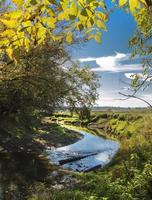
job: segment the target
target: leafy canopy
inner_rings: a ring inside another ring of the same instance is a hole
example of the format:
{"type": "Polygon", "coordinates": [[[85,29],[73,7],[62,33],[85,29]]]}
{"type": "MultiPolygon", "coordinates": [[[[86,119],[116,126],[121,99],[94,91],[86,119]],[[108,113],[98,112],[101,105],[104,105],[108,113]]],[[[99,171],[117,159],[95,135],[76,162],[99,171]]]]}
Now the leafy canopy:
{"type": "Polygon", "coordinates": [[[32,49],[28,52],[21,51],[17,65],[11,61],[5,54],[1,56],[0,63],[1,72],[0,81],[0,116],[7,115],[18,112],[23,112],[27,110],[27,108],[31,110],[37,109],[44,110],[48,110],[51,114],[55,108],[65,105],[72,108],[81,107],[85,105],[90,106],[94,103],[97,97],[96,91],[98,86],[98,83],[95,74],[91,72],[86,68],[80,68],[77,63],[72,62],[61,44],[53,44],[48,42],[43,45],[38,46],[32,49]]]}
{"type": "MultiPolygon", "coordinates": [[[[77,32],[85,36],[86,40],[89,40],[94,38],[97,42],[101,42],[101,38],[102,32],[107,30],[106,23],[109,17],[110,9],[109,11],[104,1],[105,0],[59,0],[61,1],[53,0],[12,0],[12,7],[7,7],[1,11],[0,18],[0,51],[6,51],[10,58],[15,58],[17,63],[18,49],[21,48],[28,52],[31,47],[35,47],[41,44],[45,44],[45,39],[49,37],[53,42],[59,41],[64,39],[69,44],[73,42],[74,34],[77,32]]],[[[148,7],[146,0],[118,0],[120,1],[112,0],[113,4],[131,12],[139,24],[141,20],[135,16],[140,12],[141,12],[148,7]]]]}

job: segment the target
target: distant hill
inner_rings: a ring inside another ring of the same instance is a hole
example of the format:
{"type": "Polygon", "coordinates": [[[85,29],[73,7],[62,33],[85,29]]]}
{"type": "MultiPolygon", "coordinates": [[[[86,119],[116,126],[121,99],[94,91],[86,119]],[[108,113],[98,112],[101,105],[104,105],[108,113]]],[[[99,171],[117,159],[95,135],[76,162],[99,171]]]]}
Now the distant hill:
{"type": "Polygon", "coordinates": [[[137,107],[133,108],[129,107],[128,108],[124,107],[110,107],[106,106],[108,107],[96,106],[92,108],[92,111],[123,111],[138,110],[146,110],[144,109],[148,110],[150,108],[148,107],[137,107]]]}

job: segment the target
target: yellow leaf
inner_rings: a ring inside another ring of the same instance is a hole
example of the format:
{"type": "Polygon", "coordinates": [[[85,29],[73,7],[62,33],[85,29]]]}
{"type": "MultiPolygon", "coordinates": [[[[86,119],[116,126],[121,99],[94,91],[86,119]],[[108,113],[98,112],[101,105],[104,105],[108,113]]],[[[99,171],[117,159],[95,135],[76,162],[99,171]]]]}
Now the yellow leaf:
{"type": "Polygon", "coordinates": [[[20,18],[23,14],[24,13],[20,10],[14,10],[12,11],[6,15],[12,19],[16,19],[20,18]]]}
{"type": "Polygon", "coordinates": [[[12,19],[12,20],[3,19],[1,18],[0,20],[3,24],[9,28],[15,28],[17,24],[17,21],[12,19]]]}
{"type": "Polygon", "coordinates": [[[6,37],[4,40],[4,38],[0,40],[0,50],[1,48],[4,49],[4,46],[7,46],[9,42],[9,41],[6,37]]]}
{"type": "Polygon", "coordinates": [[[62,35],[58,35],[54,37],[55,42],[56,41],[60,41],[63,37],[62,35]]]}
{"type": "Polygon", "coordinates": [[[119,5],[120,7],[124,6],[127,2],[127,0],[119,0],[119,5]]]}
{"type": "Polygon", "coordinates": [[[97,42],[100,43],[101,43],[101,36],[98,34],[97,33],[94,37],[97,42]]]}
{"type": "Polygon", "coordinates": [[[147,6],[147,4],[145,0],[139,0],[141,3],[147,6]]]}
{"type": "Polygon", "coordinates": [[[103,12],[98,12],[97,16],[103,20],[106,21],[108,18],[108,14],[102,13],[103,12]]]}
{"type": "Polygon", "coordinates": [[[87,40],[90,40],[94,38],[94,35],[93,34],[89,34],[87,38],[87,40]]]}
{"type": "Polygon", "coordinates": [[[100,28],[104,30],[108,30],[107,29],[105,25],[101,20],[97,20],[96,25],[97,23],[98,28],[100,28]]]}
{"type": "Polygon", "coordinates": [[[72,3],[71,7],[70,8],[70,14],[76,16],[78,11],[77,8],[77,4],[76,3],[72,3]]]}
{"type": "Polygon", "coordinates": [[[24,0],[13,0],[11,1],[19,7],[23,5],[22,4],[24,3],[24,0]]]}
{"type": "Polygon", "coordinates": [[[47,23],[50,28],[55,28],[56,27],[55,22],[56,24],[56,19],[52,17],[53,18],[49,18],[47,23]]]}
{"type": "Polygon", "coordinates": [[[91,8],[87,9],[86,7],[86,11],[89,17],[90,17],[94,14],[91,12],[91,8]]]}
{"type": "Polygon", "coordinates": [[[104,1],[99,1],[99,5],[104,9],[106,9],[106,5],[105,5],[104,1]]]}
{"type": "Polygon", "coordinates": [[[2,35],[5,37],[11,37],[16,35],[15,31],[11,30],[12,29],[8,29],[4,31],[2,35]]]}
{"type": "Polygon", "coordinates": [[[90,28],[84,32],[87,34],[90,34],[93,30],[93,28],[90,28]]]}
{"type": "Polygon", "coordinates": [[[44,40],[46,33],[47,29],[46,31],[46,27],[45,29],[43,26],[39,28],[37,34],[38,39],[42,41],[44,40]]]}
{"type": "Polygon", "coordinates": [[[59,21],[61,21],[65,19],[65,14],[63,13],[59,13],[58,18],[59,21]]]}
{"type": "Polygon", "coordinates": [[[78,0],[79,3],[82,7],[84,4],[84,0],[78,0]]]}
{"type": "Polygon", "coordinates": [[[73,39],[73,36],[71,32],[68,32],[66,36],[66,39],[67,43],[70,43],[68,44],[72,43],[73,39]]]}
{"type": "Polygon", "coordinates": [[[29,20],[22,22],[22,26],[25,28],[26,27],[31,27],[32,25],[31,21],[29,20]]]}
{"type": "Polygon", "coordinates": [[[56,4],[56,0],[47,0],[50,2],[48,3],[55,4],[56,4]]]}
{"type": "Polygon", "coordinates": [[[59,13],[58,18],[59,21],[65,20],[69,20],[70,19],[69,14],[69,9],[65,9],[67,10],[64,10],[64,12],[59,13]]]}
{"type": "Polygon", "coordinates": [[[129,4],[130,10],[133,14],[137,11],[135,10],[140,8],[140,4],[138,0],[129,0],[129,4]]]}
{"type": "Polygon", "coordinates": [[[30,46],[29,41],[26,37],[24,41],[26,51],[28,52],[30,48],[30,46]]]}
{"type": "Polygon", "coordinates": [[[11,57],[11,60],[13,56],[13,52],[12,48],[7,48],[6,51],[10,59],[11,57]]]}
{"type": "Polygon", "coordinates": [[[49,17],[44,17],[43,16],[42,21],[44,24],[45,25],[46,25],[50,28],[55,28],[56,27],[55,22],[56,24],[56,18],[52,17],[51,18],[49,17]]]}

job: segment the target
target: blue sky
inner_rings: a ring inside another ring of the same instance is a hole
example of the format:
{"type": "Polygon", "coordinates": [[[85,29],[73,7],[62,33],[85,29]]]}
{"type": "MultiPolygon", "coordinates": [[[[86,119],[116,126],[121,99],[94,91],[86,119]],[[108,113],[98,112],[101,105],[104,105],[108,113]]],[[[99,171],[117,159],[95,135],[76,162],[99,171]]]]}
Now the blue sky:
{"type": "MultiPolygon", "coordinates": [[[[73,50],[73,58],[79,60],[82,64],[89,64],[91,70],[98,74],[97,75],[101,77],[100,80],[101,86],[98,91],[99,93],[99,98],[96,104],[100,106],[133,107],[143,107],[147,105],[141,101],[136,99],[130,99],[125,101],[119,100],[123,98],[123,97],[119,95],[119,92],[128,93],[128,86],[122,83],[121,79],[122,80],[129,83],[131,80],[130,75],[133,73],[141,73],[142,68],[139,59],[130,60],[129,56],[130,56],[131,49],[128,48],[128,41],[134,33],[136,28],[136,24],[132,16],[119,9],[112,13],[107,25],[108,25],[108,31],[103,33],[102,44],[98,44],[94,41],[91,41],[80,47],[73,50]]],[[[150,88],[144,92],[140,91],[138,96],[143,98],[147,100],[151,99],[151,92],[150,88]]]]}

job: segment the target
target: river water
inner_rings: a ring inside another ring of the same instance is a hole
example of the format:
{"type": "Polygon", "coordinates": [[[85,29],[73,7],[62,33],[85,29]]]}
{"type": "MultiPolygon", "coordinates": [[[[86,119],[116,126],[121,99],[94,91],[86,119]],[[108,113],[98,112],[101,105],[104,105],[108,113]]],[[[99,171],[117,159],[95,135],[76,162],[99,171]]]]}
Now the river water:
{"type": "Polygon", "coordinates": [[[114,141],[96,136],[90,133],[85,131],[77,130],[77,132],[81,133],[83,136],[83,138],[75,143],[64,147],[48,149],[47,151],[50,162],[55,164],[57,165],[61,165],[66,169],[70,169],[74,171],[79,171],[79,172],[83,171],[83,172],[92,170],[100,167],[101,168],[108,164],[110,162],[117,152],[119,148],[119,143],[116,141],[114,141]]]}

